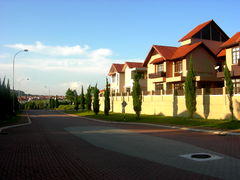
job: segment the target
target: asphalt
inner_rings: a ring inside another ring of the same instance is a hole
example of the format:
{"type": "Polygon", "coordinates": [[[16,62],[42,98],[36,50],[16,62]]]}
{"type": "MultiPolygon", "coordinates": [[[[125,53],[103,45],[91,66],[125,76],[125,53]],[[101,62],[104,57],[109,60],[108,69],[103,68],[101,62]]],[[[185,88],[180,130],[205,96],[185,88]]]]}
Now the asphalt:
{"type": "Polygon", "coordinates": [[[0,179],[232,179],[240,179],[240,145],[240,139],[237,132],[226,132],[228,136],[218,136],[224,132],[204,129],[199,130],[192,128],[140,123],[124,123],[108,122],[99,120],[80,117],[72,117],[62,112],[60,114],[55,111],[28,111],[29,115],[23,113],[18,123],[10,127],[4,126],[0,127],[2,134],[0,137],[0,179]],[[211,155],[211,158],[204,160],[191,158],[191,153],[204,153],[211,155]]]}

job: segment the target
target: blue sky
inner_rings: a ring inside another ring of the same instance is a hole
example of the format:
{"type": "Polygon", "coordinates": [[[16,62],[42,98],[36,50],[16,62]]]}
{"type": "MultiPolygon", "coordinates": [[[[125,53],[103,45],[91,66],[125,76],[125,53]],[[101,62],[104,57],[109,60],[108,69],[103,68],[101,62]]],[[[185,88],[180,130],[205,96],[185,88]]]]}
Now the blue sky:
{"type": "Polygon", "coordinates": [[[88,85],[94,86],[97,82],[99,89],[104,89],[106,78],[112,63],[125,63],[125,61],[143,62],[152,45],[180,46],[179,40],[196,26],[212,19],[216,22],[229,37],[233,36],[236,32],[240,31],[239,10],[240,4],[240,0],[231,0],[227,1],[217,0],[204,0],[200,1],[190,0],[169,0],[167,1],[155,0],[56,0],[0,0],[0,78],[6,77],[9,81],[12,89],[12,74],[13,58],[16,53],[23,49],[28,49],[28,52],[22,52],[17,55],[15,59],[15,77],[14,85],[15,89],[19,89],[19,83],[21,80],[20,89],[28,93],[37,94],[48,95],[48,90],[45,86],[49,87],[51,95],[64,95],[68,88],[76,89],[79,94],[81,91],[81,84],[86,89],[88,85]]]}

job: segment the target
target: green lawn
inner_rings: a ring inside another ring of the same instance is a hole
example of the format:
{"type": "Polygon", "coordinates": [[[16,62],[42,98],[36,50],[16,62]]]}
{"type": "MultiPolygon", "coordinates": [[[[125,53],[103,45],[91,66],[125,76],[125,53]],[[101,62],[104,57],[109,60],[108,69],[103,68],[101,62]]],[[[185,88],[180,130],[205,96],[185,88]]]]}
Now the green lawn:
{"type": "Polygon", "coordinates": [[[23,111],[19,110],[18,111],[16,116],[10,116],[6,117],[5,121],[0,121],[0,125],[6,124],[10,124],[18,122],[19,119],[22,112],[23,111]]]}
{"type": "MultiPolygon", "coordinates": [[[[141,114],[139,120],[136,119],[136,115],[134,114],[126,114],[125,117],[125,122],[135,122],[148,123],[163,124],[180,125],[191,126],[208,127],[222,129],[240,129],[240,121],[221,120],[215,119],[191,119],[184,117],[171,117],[165,116],[151,115],[147,115],[141,114]]],[[[99,119],[110,121],[124,121],[124,115],[121,113],[112,113],[110,112],[108,116],[104,115],[104,112],[100,111],[98,115],[95,115],[92,111],[88,113],[89,112],[78,110],[80,111],[66,111],[67,113],[74,114],[81,116],[84,116],[99,119]]]]}

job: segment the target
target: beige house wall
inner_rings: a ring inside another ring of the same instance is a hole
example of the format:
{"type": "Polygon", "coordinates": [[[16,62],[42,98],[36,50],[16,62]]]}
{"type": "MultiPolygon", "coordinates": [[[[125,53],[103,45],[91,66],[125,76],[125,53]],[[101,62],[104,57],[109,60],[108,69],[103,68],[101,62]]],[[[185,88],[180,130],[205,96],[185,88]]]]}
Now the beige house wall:
{"type": "Polygon", "coordinates": [[[116,73],[116,79],[115,83],[111,83],[111,88],[110,86],[111,91],[114,91],[119,93],[124,92],[124,87],[123,87],[125,83],[125,77],[124,73],[116,73]]]}
{"type": "MultiPolygon", "coordinates": [[[[152,57],[151,57],[147,66],[147,75],[148,77],[148,74],[155,73],[156,71],[155,66],[154,64],[150,64],[152,61],[158,58],[161,58],[161,55],[157,54],[156,55],[156,51],[152,57]]],[[[158,82],[162,80],[163,80],[163,78],[159,78],[149,79],[147,76],[147,87],[147,91],[150,91],[155,90],[155,86],[154,82],[158,82]]]]}
{"type": "MultiPolygon", "coordinates": [[[[185,104],[185,96],[163,95],[149,95],[147,96],[143,96],[142,105],[142,110],[141,114],[173,116],[188,117],[188,113],[185,104]]],[[[199,118],[212,119],[227,119],[230,117],[229,104],[228,98],[225,93],[225,88],[223,88],[223,95],[206,95],[202,94],[197,96],[197,110],[193,117],[199,118]]],[[[126,113],[134,114],[132,97],[127,92],[128,96],[122,97],[124,96],[118,96],[110,97],[111,107],[110,111],[121,113],[123,109],[121,104],[124,99],[127,103],[127,106],[124,108],[126,113]]],[[[240,95],[234,95],[233,98],[234,114],[237,119],[240,120],[240,95]]],[[[104,112],[104,97],[100,97],[100,110],[104,112]]]]}
{"type": "Polygon", "coordinates": [[[227,50],[226,48],[226,63],[228,67],[229,70],[232,71],[232,48],[228,48],[227,50]]]}

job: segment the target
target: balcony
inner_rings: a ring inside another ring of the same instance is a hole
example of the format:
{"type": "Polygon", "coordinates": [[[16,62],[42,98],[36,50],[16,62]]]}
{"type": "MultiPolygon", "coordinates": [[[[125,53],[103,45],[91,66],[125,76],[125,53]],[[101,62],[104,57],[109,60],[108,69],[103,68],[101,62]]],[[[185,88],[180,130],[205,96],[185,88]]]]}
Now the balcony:
{"type": "Polygon", "coordinates": [[[161,72],[163,71],[149,74],[149,78],[151,79],[155,78],[166,77],[166,72],[161,72]]]}

